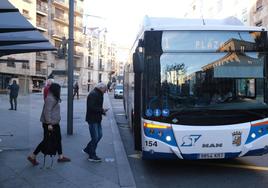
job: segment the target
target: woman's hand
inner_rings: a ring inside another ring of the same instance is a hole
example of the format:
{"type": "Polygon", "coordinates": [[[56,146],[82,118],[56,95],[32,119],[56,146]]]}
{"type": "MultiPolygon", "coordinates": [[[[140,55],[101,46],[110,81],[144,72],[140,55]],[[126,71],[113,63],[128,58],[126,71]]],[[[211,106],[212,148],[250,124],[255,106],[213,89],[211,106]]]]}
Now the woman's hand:
{"type": "Polygon", "coordinates": [[[53,126],[52,125],[48,125],[48,130],[51,131],[53,130],[53,126]]]}

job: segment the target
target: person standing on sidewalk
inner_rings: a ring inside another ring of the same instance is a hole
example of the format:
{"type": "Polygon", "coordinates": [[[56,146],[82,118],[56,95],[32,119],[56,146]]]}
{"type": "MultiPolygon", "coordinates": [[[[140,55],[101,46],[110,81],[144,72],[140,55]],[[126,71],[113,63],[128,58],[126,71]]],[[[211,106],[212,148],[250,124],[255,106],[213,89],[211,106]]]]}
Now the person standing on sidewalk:
{"type": "Polygon", "coordinates": [[[79,99],[79,86],[77,81],[74,86],[73,100],[75,96],[76,95],[77,95],[77,99],[79,99]]]}
{"type": "Polygon", "coordinates": [[[10,91],[10,96],[9,94],[10,98],[10,102],[11,108],[8,110],[17,110],[17,99],[19,91],[19,86],[17,84],[16,80],[13,80],[13,81],[12,85],[9,85],[8,88],[10,91]],[[14,104],[13,106],[13,102],[14,100],[14,104]]]}
{"type": "Polygon", "coordinates": [[[40,120],[43,124],[44,134],[43,140],[41,142],[37,147],[35,150],[27,159],[35,166],[39,164],[37,160],[36,161],[36,157],[40,151],[41,151],[48,139],[49,131],[55,131],[58,149],[57,147],[57,150],[59,157],[57,161],[60,162],[68,162],[71,160],[63,155],[62,153],[61,134],[60,127],[59,123],[61,119],[60,112],[60,101],[61,103],[60,94],[60,89],[61,89],[60,85],[56,83],[52,83],[49,88],[49,91],[47,97],[45,98],[45,102],[43,108],[40,120]]]}
{"type": "Polygon", "coordinates": [[[97,145],[100,140],[102,137],[102,128],[101,123],[102,119],[102,115],[106,115],[106,112],[109,110],[103,108],[103,96],[107,89],[107,85],[101,82],[96,85],[96,86],[89,94],[87,98],[87,102],[86,121],[89,126],[90,136],[91,134],[91,140],[83,150],[83,152],[87,153],[89,156],[88,160],[90,161],[97,162],[101,162],[101,158],[100,158],[96,155],[96,151],[97,145]]]}
{"type": "Polygon", "coordinates": [[[50,85],[54,82],[54,80],[50,78],[47,80],[47,81],[43,91],[43,95],[44,99],[45,100],[48,95],[50,85]]]}

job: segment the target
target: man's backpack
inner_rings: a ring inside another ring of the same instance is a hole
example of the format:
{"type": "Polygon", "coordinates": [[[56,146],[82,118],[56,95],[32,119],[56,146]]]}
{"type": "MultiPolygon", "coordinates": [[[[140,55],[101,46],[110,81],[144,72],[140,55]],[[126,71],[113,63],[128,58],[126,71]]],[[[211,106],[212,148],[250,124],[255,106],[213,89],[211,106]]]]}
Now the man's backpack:
{"type": "Polygon", "coordinates": [[[43,141],[43,145],[41,151],[44,155],[44,160],[43,167],[45,167],[45,162],[47,154],[48,155],[51,157],[51,165],[50,167],[54,166],[53,165],[53,160],[55,155],[56,155],[58,147],[58,145],[55,131],[48,131],[47,135],[47,139],[43,141]]]}

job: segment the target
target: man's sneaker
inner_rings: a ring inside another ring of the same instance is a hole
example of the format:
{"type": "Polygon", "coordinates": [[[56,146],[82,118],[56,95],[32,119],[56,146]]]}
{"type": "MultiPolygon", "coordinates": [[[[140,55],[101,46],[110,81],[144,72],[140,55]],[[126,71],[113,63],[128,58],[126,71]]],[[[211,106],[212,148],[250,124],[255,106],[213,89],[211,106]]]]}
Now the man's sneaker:
{"type": "Polygon", "coordinates": [[[89,154],[85,149],[82,149],[82,153],[90,155],[89,154]]]}
{"type": "Polygon", "coordinates": [[[97,156],[91,156],[93,157],[89,157],[88,160],[92,162],[102,162],[102,159],[97,156]]]}

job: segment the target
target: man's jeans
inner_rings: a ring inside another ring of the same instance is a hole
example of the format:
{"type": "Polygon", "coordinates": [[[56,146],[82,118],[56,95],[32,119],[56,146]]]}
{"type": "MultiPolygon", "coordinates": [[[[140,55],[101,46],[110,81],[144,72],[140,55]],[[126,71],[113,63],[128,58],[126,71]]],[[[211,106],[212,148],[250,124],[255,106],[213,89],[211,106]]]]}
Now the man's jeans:
{"type": "Polygon", "coordinates": [[[91,137],[91,141],[87,144],[87,147],[83,150],[89,154],[89,157],[95,157],[96,155],[96,151],[97,145],[100,140],[102,137],[102,128],[100,123],[88,123],[89,125],[89,129],[91,137]]]}

